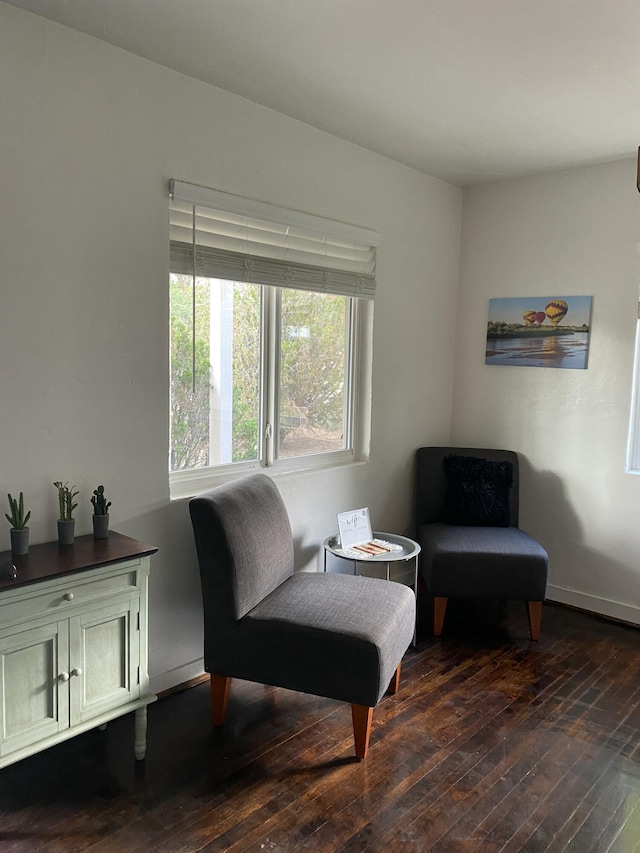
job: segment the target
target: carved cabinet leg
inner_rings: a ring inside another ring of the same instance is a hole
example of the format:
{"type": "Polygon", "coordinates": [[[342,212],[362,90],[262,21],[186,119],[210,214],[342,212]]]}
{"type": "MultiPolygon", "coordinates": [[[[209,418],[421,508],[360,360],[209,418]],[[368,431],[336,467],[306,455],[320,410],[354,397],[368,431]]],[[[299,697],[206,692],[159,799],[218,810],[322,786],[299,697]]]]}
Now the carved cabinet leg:
{"type": "Polygon", "coordinates": [[[147,714],[147,706],[135,710],[135,718],[134,755],[137,760],[144,760],[146,753],[147,714]]]}

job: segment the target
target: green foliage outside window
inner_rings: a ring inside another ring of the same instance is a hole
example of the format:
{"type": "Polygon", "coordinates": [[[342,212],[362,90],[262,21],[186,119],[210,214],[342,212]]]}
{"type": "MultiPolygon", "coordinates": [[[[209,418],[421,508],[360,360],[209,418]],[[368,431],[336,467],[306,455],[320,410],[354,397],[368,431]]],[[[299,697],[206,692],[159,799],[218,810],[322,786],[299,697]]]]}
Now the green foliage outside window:
{"type": "MultiPolygon", "coordinates": [[[[285,289],[281,292],[280,343],[280,418],[279,425],[280,455],[287,457],[344,447],[344,396],[347,310],[349,301],[344,297],[285,289]]],[[[205,467],[209,464],[211,402],[216,390],[211,387],[210,342],[210,288],[219,286],[215,280],[198,279],[196,285],[195,356],[195,384],[192,334],[193,326],[193,295],[191,277],[172,275],[170,287],[171,307],[171,434],[170,471],[205,467]]],[[[231,457],[233,462],[257,459],[259,454],[261,287],[251,284],[235,283],[233,287],[231,350],[232,394],[231,457]]]]}
{"type": "Polygon", "coordinates": [[[208,282],[197,281],[196,288],[195,384],[194,388],[192,328],[193,306],[192,280],[188,277],[171,275],[170,286],[171,322],[171,430],[170,471],[202,467],[208,464],[210,367],[209,360],[209,289],[208,282]]]}
{"type": "Polygon", "coordinates": [[[341,449],[343,445],[346,318],[347,301],[344,297],[287,289],[282,291],[281,323],[280,404],[280,427],[281,455],[298,455],[299,450],[310,452],[327,449],[341,449]]]}
{"type": "Polygon", "coordinates": [[[252,284],[236,283],[234,287],[233,316],[233,407],[232,462],[252,460],[259,459],[260,375],[260,324],[261,318],[260,287],[252,284]]]}

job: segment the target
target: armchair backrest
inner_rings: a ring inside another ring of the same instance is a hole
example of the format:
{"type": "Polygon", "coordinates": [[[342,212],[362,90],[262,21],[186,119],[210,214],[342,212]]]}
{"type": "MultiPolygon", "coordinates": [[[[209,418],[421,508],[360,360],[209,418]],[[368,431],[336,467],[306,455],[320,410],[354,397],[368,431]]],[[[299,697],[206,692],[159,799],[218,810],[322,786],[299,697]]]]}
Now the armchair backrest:
{"type": "Polygon", "coordinates": [[[191,499],[189,505],[199,562],[205,613],[205,625],[212,617],[211,609],[215,609],[215,617],[228,625],[230,621],[239,620],[293,573],[294,563],[293,540],[287,511],[278,489],[269,477],[263,474],[256,474],[221,486],[191,499]]]}
{"type": "Polygon", "coordinates": [[[444,447],[422,447],[417,450],[416,464],[415,520],[417,529],[424,524],[437,522],[441,520],[446,485],[446,481],[442,463],[445,457],[451,455],[475,456],[492,461],[510,461],[513,467],[513,483],[509,496],[511,525],[518,527],[519,495],[519,470],[517,453],[507,450],[476,448],[444,447]]]}

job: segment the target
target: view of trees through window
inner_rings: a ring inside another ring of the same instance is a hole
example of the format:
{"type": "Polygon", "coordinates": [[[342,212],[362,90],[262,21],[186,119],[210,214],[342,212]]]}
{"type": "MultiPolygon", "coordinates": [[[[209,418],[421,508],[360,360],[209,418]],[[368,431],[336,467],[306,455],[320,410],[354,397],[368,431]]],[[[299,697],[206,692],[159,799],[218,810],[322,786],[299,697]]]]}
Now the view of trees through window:
{"type": "Polygon", "coordinates": [[[279,454],[281,458],[344,449],[344,438],[347,319],[347,297],[284,288],[281,292],[279,454]]]}
{"type": "MultiPolygon", "coordinates": [[[[171,430],[170,471],[177,471],[258,459],[260,451],[261,406],[268,405],[261,383],[261,355],[264,327],[262,312],[262,288],[258,285],[201,278],[195,280],[195,318],[193,284],[189,276],[171,275],[171,430]]],[[[287,457],[344,449],[345,441],[346,386],[348,346],[349,300],[345,297],[283,288],[277,301],[280,344],[276,381],[279,392],[279,407],[277,436],[278,456],[287,457]]],[[[276,364],[267,367],[275,371],[276,364]]]]}

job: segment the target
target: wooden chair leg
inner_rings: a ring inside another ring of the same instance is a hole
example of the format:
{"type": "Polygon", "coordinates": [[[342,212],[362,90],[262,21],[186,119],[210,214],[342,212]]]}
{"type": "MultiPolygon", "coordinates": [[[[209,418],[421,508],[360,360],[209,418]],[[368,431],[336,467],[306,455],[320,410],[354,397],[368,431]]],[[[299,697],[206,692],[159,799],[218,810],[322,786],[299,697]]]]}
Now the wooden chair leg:
{"type": "Polygon", "coordinates": [[[224,722],[232,678],[218,675],[210,674],[211,698],[213,725],[217,727],[223,726],[224,722]]]}
{"type": "Polygon", "coordinates": [[[373,707],[364,706],[356,704],[351,704],[356,757],[363,761],[368,751],[373,712],[373,707]]]}
{"type": "Polygon", "coordinates": [[[399,663],[393,677],[392,678],[387,689],[387,693],[391,695],[395,694],[398,691],[399,687],[401,671],[401,663],[399,663]]]}
{"type": "Polygon", "coordinates": [[[538,641],[540,636],[543,601],[527,601],[529,624],[531,639],[538,641]]]}
{"type": "Polygon", "coordinates": [[[433,597],[433,620],[434,636],[441,636],[448,600],[446,597],[433,597]]]}

